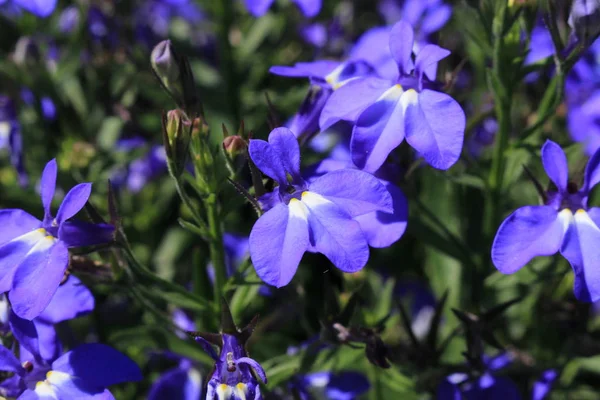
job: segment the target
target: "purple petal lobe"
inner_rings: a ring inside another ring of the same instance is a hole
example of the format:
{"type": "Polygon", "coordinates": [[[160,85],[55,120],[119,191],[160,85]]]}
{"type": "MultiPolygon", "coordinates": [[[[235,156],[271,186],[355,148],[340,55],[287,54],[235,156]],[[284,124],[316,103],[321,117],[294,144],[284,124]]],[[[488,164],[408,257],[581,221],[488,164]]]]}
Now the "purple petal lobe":
{"type": "Polygon", "coordinates": [[[334,203],[352,217],[369,213],[375,211],[393,212],[392,199],[385,186],[376,178],[372,175],[358,170],[344,169],[328,173],[316,179],[310,186],[310,191],[318,194],[330,201],[334,203]],[[347,184],[352,181],[351,185],[347,184]]]}
{"type": "Polygon", "coordinates": [[[461,107],[456,101],[446,94],[426,89],[419,93],[409,89],[402,96],[401,101],[404,107],[405,119],[405,133],[407,142],[422,155],[429,164],[435,168],[444,170],[450,168],[458,159],[462,149],[465,126],[465,115],[461,107]]]}
{"type": "Polygon", "coordinates": [[[15,372],[21,374],[25,372],[19,361],[15,356],[12,351],[7,348],[3,346],[0,346],[0,371],[15,372]]]}
{"type": "Polygon", "coordinates": [[[565,193],[567,188],[568,172],[568,168],[566,155],[559,145],[552,141],[547,140],[541,150],[542,161],[545,171],[554,184],[556,185],[560,192],[565,193]]]}
{"type": "Polygon", "coordinates": [[[57,166],[56,159],[53,159],[47,163],[43,171],[40,184],[41,197],[43,206],[45,211],[45,218],[49,218],[51,216],[50,209],[55,190],[56,181],[57,175],[57,166]]]}
{"type": "Polygon", "coordinates": [[[192,369],[188,370],[180,368],[176,368],[166,372],[155,381],[148,395],[148,400],[178,399],[183,400],[196,400],[200,398],[202,390],[201,376],[198,372],[192,369]]]}
{"type": "Polygon", "coordinates": [[[24,347],[33,354],[39,354],[39,347],[38,334],[35,326],[33,322],[18,317],[14,312],[10,312],[9,317],[9,326],[15,338],[19,343],[19,345],[24,347]]]}
{"type": "Polygon", "coordinates": [[[18,267],[23,261],[30,251],[41,241],[45,240],[45,231],[42,229],[38,229],[22,235],[0,246],[0,292],[3,293],[9,291],[13,284],[14,275],[18,267]]]}
{"type": "Polygon", "coordinates": [[[420,30],[423,34],[428,35],[441,29],[447,22],[450,18],[452,13],[452,9],[450,5],[442,4],[438,4],[435,9],[431,11],[425,16],[420,25],[420,30]]]}
{"type": "Polygon", "coordinates": [[[260,17],[264,15],[268,10],[271,6],[274,0],[245,0],[246,7],[249,13],[256,17],[260,17]]]}
{"type": "Polygon", "coordinates": [[[585,169],[583,190],[587,193],[592,190],[597,183],[600,182],[600,148],[592,156],[589,160],[587,164],[585,169]]]}
{"type": "Polygon", "coordinates": [[[303,13],[305,17],[310,18],[315,17],[319,12],[321,8],[322,4],[322,0],[293,0],[293,1],[303,13]]]}
{"type": "Polygon", "coordinates": [[[438,62],[449,55],[450,51],[436,45],[428,44],[422,48],[416,57],[415,64],[415,70],[420,80],[424,74],[429,80],[434,81],[436,78],[438,62]]]}
{"type": "Polygon", "coordinates": [[[370,77],[351,80],[338,89],[333,92],[322,111],[319,121],[320,128],[323,131],[330,127],[338,121],[343,120],[353,122],[357,119],[362,111],[376,100],[388,89],[393,85],[390,81],[377,78],[370,77]]]}
{"type": "Polygon", "coordinates": [[[354,127],[350,146],[354,163],[361,169],[371,172],[376,171],[385,161],[390,152],[398,146],[404,139],[404,118],[403,107],[400,101],[403,91],[401,85],[394,85],[383,94],[380,98],[361,113],[354,127]]]}
{"type": "Polygon", "coordinates": [[[5,209],[0,211],[0,226],[3,228],[0,231],[0,245],[5,243],[17,237],[33,231],[41,226],[41,221],[24,211],[17,209],[5,209]]]}
{"type": "Polygon", "coordinates": [[[89,198],[91,193],[91,183],[83,183],[77,185],[70,190],[65,197],[57,213],[56,220],[59,225],[76,215],[85,205],[89,198]]]}
{"type": "Polygon", "coordinates": [[[564,218],[568,215],[559,213],[551,206],[527,206],[518,209],[506,218],[501,225],[495,237],[492,247],[492,261],[501,273],[510,274],[515,272],[526,264],[533,258],[537,256],[548,256],[556,253],[560,248],[563,239],[565,228],[564,218]]]}
{"type": "Polygon", "coordinates": [[[19,317],[30,320],[36,317],[46,308],[64,276],[64,272],[68,265],[69,259],[68,250],[64,244],[49,236],[48,236],[41,240],[32,248],[16,271],[13,282],[13,287],[9,293],[9,297],[14,311],[19,317]]]}
{"type": "Polygon", "coordinates": [[[54,324],[81,316],[93,311],[95,303],[94,297],[90,291],[76,276],[70,275],[66,282],[59,287],[46,308],[40,315],[38,319],[54,324]]]}
{"type": "Polygon", "coordinates": [[[58,236],[69,248],[73,247],[90,246],[113,242],[114,226],[107,224],[92,224],[87,222],[74,220],[61,223],[58,236]]]}
{"type": "Polygon", "coordinates": [[[268,137],[269,143],[276,153],[278,153],[285,171],[289,173],[294,179],[301,179],[300,172],[300,151],[297,139],[293,133],[287,128],[281,127],[273,130],[268,137]]]}
{"type": "Polygon", "coordinates": [[[310,241],[313,249],[325,255],[336,267],[345,272],[355,272],[363,268],[368,260],[369,254],[368,246],[359,224],[355,221],[342,209],[319,194],[305,191],[302,195],[302,202],[309,210],[308,219],[310,227],[310,241]]]}
{"type": "Polygon", "coordinates": [[[414,42],[414,32],[412,27],[408,22],[401,20],[394,25],[390,33],[389,46],[392,56],[398,65],[401,75],[407,75],[411,73],[414,67],[411,56],[414,42]]]}
{"type": "Polygon", "coordinates": [[[277,75],[289,77],[318,78],[324,81],[329,74],[338,67],[341,63],[336,61],[322,60],[318,60],[313,62],[305,62],[297,63],[293,66],[290,67],[286,66],[274,66],[269,69],[270,73],[277,75]]]}
{"type": "Polygon", "coordinates": [[[265,372],[261,365],[258,362],[251,358],[247,357],[241,357],[236,360],[237,363],[241,363],[249,365],[256,373],[263,383],[267,384],[267,377],[265,372]]]}
{"type": "Polygon", "coordinates": [[[280,203],[261,216],[254,225],[249,238],[251,259],[258,275],[264,282],[277,287],[281,287],[287,285],[293,277],[300,261],[309,244],[309,235],[306,206],[296,199],[292,199],[287,206],[280,203]]]}
{"type": "Polygon", "coordinates": [[[376,211],[353,218],[359,223],[370,247],[381,248],[387,247],[396,242],[402,236],[406,229],[408,217],[408,202],[403,193],[398,187],[389,182],[382,181],[385,185],[392,198],[393,204],[393,213],[376,211]]]}
{"type": "Polygon", "coordinates": [[[600,209],[594,208],[588,211],[593,214],[593,218],[585,211],[581,209],[573,214],[568,210],[563,210],[564,214],[568,213],[570,223],[562,245],[561,252],[571,265],[575,274],[574,292],[576,297],[581,301],[594,302],[600,299],[600,245],[600,229],[593,221],[600,216],[600,209]]]}
{"type": "Polygon", "coordinates": [[[273,179],[281,185],[287,185],[287,179],[282,161],[279,153],[267,142],[263,140],[251,139],[249,145],[249,153],[252,160],[256,165],[264,174],[273,179]]]}
{"type": "Polygon", "coordinates": [[[63,355],[52,364],[52,369],[57,371],[64,372],[72,376],[80,379],[87,384],[101,388],[105,388],[111,385],[125,382],[138,381],[142,379],[141,371],[137,365],[127,356],[109,346],[101,344],[83,344],[63,355]]]}
{"type": "Polygon", "coordinates": [[[57,4],[57,0],[14,0],[15,3],[27,11],[39,17],[45,18],[49,16],[54,10],[57,4]]]}

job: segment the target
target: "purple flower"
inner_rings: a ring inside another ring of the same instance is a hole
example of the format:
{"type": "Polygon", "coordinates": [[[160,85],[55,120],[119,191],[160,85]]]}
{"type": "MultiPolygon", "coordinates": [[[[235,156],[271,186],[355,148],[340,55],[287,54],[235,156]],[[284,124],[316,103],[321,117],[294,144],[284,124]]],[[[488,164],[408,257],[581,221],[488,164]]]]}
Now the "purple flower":
{"type": "Polygon", "coordinates": [[[449,96],[436,90],[435,80],[438,62],[449,55],[449,51],[438,46],[430,44],[422,48],[413,61],[413,30],[409,23],[401,21],[392,27],[389,44],[391,52],[398,66],[399,78],[393,81],[372,77],[355,79],[345,84],[331,95],[320,116],[320,126],[323,131],[341,119],[355,123],[352,135],[351,148],[354,164],[365,171],[376,171],[385,161],[390,152],[402,143],[404,139],[432,166],[439,169],[449,169],[458,159],[462,149],[465,125],[465,115],[459,104],[449,96]]]}
{"type": "Polygon", "coordinates": [[[279,287],[287,285],[293,277],[305,251],[322,253],[337,267],[345,272],[355,272],[363,268],[369,257],[368,239],[356,218],[376,211],[393,212],[392,198],[384,185],[371,174],[352,169],[342,169],[330,172],[308,183],[300,175],[300,152],[296,138],[288,128],[277,128],[270,133],[268,142],[261,140],[250,140],[249,152],[253,162],[266,175],[275,180],[279,186],[275,191],[261,196],[259,200],[265,212],[253,226],[250,236],[250,254],[258,276],[268,284],[279,287]]]}
{"type": "MultiPolygon", "coordinates": [[[[116,172],[112,181],[115,187],[119,188],[125,186],[133,193],[137,193],[145,187],[149,183],[167,172],[166,154],[163,145],[154,145],[148,151],[146,155],[132,161],[127,168],[116,172]]],[[[142,138],[123,139],[117,143],[117,149],[125,151],[130,151],[144,146],[146,143],[142,138]]]]}
{"type": "Polygon", "coordinates": [[[468,153],[473,157],[478,158],[485,149],[490,147],[494,142],[496,134],[498,128],[498,124],[495,118],[489,117],[484,120],[475,130],[472,135],[468,139],[466,145],[468,153]]]}
{"type": "Polygon", "coordinates": [[[517,387],[513,381],[506,377],[500,376],[495,376],[495,373],[504,368],[513,361],[507,353],[503,353],[493,358],[484,357],[485,372],[474,379],[470,379],[468,375],[463,373],[456,373],[449,376],[438,386],[436,399],[441,400],[458,400],[462,399],[471,400],[520,400],[521,396],[517,387]]]}
{"type": "Polygon", "coordinates": [[[121,353],[108,346],[101,344],[84,344],[66,353],[51,363],[47,363],[22,348],[20,350],[20,361],[7,347],[0,347],[0,370],[16,374],[2,383],[2,387],[8,397],[16,397],[20,400],[35,400],[54,399],[58,400],[87,399],[113,399],[112,395],[106,388],[111,385],[131,381],[138,381],[142,379],[141,373],[138,366],[130,359],[121,353]]]}
{"type": "MultiPolygon", "coordinates": [[[[300,10],[306,18],[311,18],[315,16],[319,13],[322,6],[322,0],[292,0],[300,10]]],[[[260,17],[264,15],[269,9],[273,5],[274,0],[244,0],[247,9],[249,13],[256,17],[260,17]]]]}
{"type": "Polygon", "coordinates": [[[10,160],[17,172],[20,186],[26,186],[28,182],[28,176],[25,170],[24,160],[23,143],[20,126],[12,100],[7,96],[0,96],[0,149],[8,149],[10,152],[10,160]]]}
{"type": "Polygon", "coordinates": [[[76,186],[67,193],[55,217],[51,213],[51,202],[54,195],[57,171],[56,160],[51,160],[45,167],[41,180],[41,196],[44,209],[44,217],[41,221],[24,211],[17,209],[0,210],[0,268],[0,293],[7,292],[14,311],[19,317],[30,320],[38,316],[47,307],[61,282],[69,262],[68,248],[101,244],[111,242],[114,229],[111,225],[90,223],[68,220],[82,209],[90,196],[91,183],[83,183],[76,186]]]}
{"type": "Polygon", "coordinates": [[[409,23],[414,27],[418,37],[417,42],[421,43],[424,45],[429,36],[438,31],[445,25],[450,18],[452,13],[452,9],[450,5],[446,4],[441,0],[383,0],[379,2],[378,10],[385,20],[387,24],[393,24],[397,22],[401,19],[409,23]]]}
{"type": "Polygon", "coordinates": [[[301,400],[309,400],[316,397],[311,394],[315,391],[323,394],[323,398],[331,400],[352,400],[365,393],[369,390],[370,384],[364,375],[358,372],[348,371],[337,373],[327,371],[323,371],[295,377],[290,385],[292,390],[295,390],[301,400]]]}
{"type": "Polygon", "coordinates": [[[577,39],[580,41],[586,41],[595,39],[600,33],[600,3],[596,0],[574,0],[572,4],[571,11],[569,17],[569,25],[573,30],[577,39]]]}
{"type": "Polygon", "coordinates": [[[575,274],[574,293],[580,301],[592,302],[600,299],[600,249],[597,245],[600,241],[600,208],[588,208],[587,203],[590,191],[600,180],[600,151],[595,153],[589,161],[586,167],[583,186],[579,191],[574,183],[568,181],[568,169],[566,156],[560,146],[548,140],[542,148],[542,162],[546,173],[557,188],[547,192],[545,205],[537,206],[526,206],[518,209],[506,218],[500,227],[493,242],[491,255],[494,264],[502,273],[509,274],[514,273],[536,256],[550,256],[559,251],[569,262],[575,274]]]}
{"type": "Polygon", "coordinates": [[[531,400],[541,400],[545,399],[547,395],[550,391],[554,382],[558,378],[558,373],[555,369],[550,369],[543,372],[541,377],[535,382],[533,386],[531,400]]]}
{"type": "Polygon", "coordinates": [[[262,400],[262,396],[260,391],[260,387],[252,372],[252,371],[266,384],[267,378],[263,369],[258,362],[253,359],[248,357],[244,347],[245,341],[242,337],[241,332],[235,333],[222,333],[218,336],[220,340],[219,346],[221,350],[218,356],[208,341],[200,336],[195,338],[215,361],[215,366],[207,386],[206,400],[243,400],[247,399],[262,400]]]}
{"type": "Polygon", "coordinates": [[[39,17],[45,18],[52,14],[57,4],[57,0],[8,0],[9,5],[15,6],[35,15],[39,17]]]}

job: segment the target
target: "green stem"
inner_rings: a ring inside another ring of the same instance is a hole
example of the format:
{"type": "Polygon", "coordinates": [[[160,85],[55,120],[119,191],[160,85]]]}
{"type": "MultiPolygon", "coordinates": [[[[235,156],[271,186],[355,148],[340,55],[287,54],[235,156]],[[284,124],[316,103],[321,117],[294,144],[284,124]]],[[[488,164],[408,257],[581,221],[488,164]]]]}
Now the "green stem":
{"type": "Polygon", "coordinates": [[[178,178],[174,178],[176,189],[180,198],[185,205],[191,212],[195,222],[201,230],[206,231],[207,229],[206,223],[192,202],[190,198],[185,191],[182,185],[183,182],[178,178]]]}
{"type": "Polygon", "coordinates": [[[220,217],[218,204],[216,195],[212,192],[205,201],[208,221],[209,237],[209,249],[211,259],[215,273],[214,292],[214,300],[220,311],[221,300],[223,296],[223,292],[227,278],[225,256],[225,251],[223,243],[223,231],[220,217]]]}

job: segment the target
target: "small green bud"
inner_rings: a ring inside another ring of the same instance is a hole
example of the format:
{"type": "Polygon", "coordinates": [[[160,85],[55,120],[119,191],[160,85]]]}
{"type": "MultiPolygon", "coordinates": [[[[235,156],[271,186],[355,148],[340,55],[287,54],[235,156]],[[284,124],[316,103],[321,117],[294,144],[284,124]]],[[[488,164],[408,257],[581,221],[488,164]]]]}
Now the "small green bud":
{"type": "Polygon", "coordinates": [[[188,154],[192,129],[192,125],[183,111],[176,109],[169,111],[165,116],[163,113],[163,140],[167,156],[169,169],[174,178],[178,178],[184,169],[188,154]]]}
{"type": "Polygon", "coordinates": [[[169,94],[180,108],[189,116],[194,116],[201,113],[199,100],[196,92],[194,78],[187,58],[179,55],[171,44],[170,40],[164,40],[155,46],[151,54],[151,65],[154,72],[163,87],[169,94]]]}

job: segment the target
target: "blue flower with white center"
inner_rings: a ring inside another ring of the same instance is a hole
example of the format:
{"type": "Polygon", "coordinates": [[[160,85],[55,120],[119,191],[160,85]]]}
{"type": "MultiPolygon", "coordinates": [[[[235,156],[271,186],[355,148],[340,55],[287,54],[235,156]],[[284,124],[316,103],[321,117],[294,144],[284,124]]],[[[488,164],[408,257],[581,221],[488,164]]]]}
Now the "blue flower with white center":
{"type": "Polygon", "coordinates": [[[449,169],[458,159],[462,149],[465,125],[465,115],[459,104],[447,94],[437,91],[436,75],[438,62],[449,55],[449,51],[433,44],[425,45],[413,59],[414,31],[410,24],[401,20],[392,29],[389,36],[389,48],[398,68],[399,78],[393,81],[372,77],[351,80],[333,93],[324,107],[320,117],[320,128],[324,130],[341,120],[354,122],[351,144],[352,155],[354,164],[363,170],[374,172],[383,165],[388,155],[405,140],[432,166],[439,169],[449,169]]]}
{"type": "Polygon", "coordinates": [[[50,207],[55,190],[57,171],[56,160],[52,159],[46,166],[41,177],[41,197],[44,210],[44,217],[42,221],[22,210],[16,209],[0,210],[0,289],[0,293],[7,292],[14,311],[19,317],[30,320],[38,316],[50,302],[64,276],[65,271],[69,263],[69,255],[68,248],[101,244],[111,242],[114,228],[107,224],[94,224],[78,221],[68,221],[84,207],[91,193],[91,183],[78,184],[67,193],[55,217],[52,216],[50,207]]]}
{"type": "MultiPolygon", "coordinates": [[[[298,7],[305,17],[310,18],[314,17],[320,12],[322,5],[322,0],[291,0],[298,7]]],[[[260,17],[264,15],[270,8],[274,2],[274,0],[245,0],[245,5],[249,13],[256,17],[260,17]]]]}
{"type": "Polygon", "coordinates": [[[568,183],[568,169],[566,156],[560,146],[548,140],[541,149],[543,168],[557,189],[547,192],[545,205],[537,206],[526,206],[518,209],[506,218],[499,228],[493,243],[491,255],[493,263],[500,272],[510,274],[517,271],[537,256],[551,256],[559,251],[569,262],[575,274],[574,293],[579,300],[589,302],[597,301],[600,297],[600,222],[600,208],[595,207],[589,208],[587,204],[590,191],[600,180],[600,150],[593,155],[586,166],[583,186],[579,191],[573,183],[568,183]]]}
{"type": "Polygon", "coordinates": [[[279,185],[275,191],[265,194],[258,199],[265,212],[253,226],[250,236],[250,255],[258,276],[268,284],[279,287],[286,286],[292,279],[305,251],[323,253],[335,266],[345,272],[355,272],[363,268],[369,257],[369,248],[367,238],[356,218],[375,211],[393,212],[392,198],[384,185],[370,173],[352,169],[341,169],[327,173],[307,184],[300,174],[300,150],[295,136],[286,128],[277,128],[270,133],[268,142],[261,140],[251,140],[249,146],[250,157],[259,169],[279,185]]]}
{"type": "Polygon", "coordinates": [[[0,346],[0,370],[15,373],[12,377],[4,381],[2,385],[3,395],[15,397],[19,400],[43,400],[52,399],[57,400],[114,399],[107,387],[115,384],[132,381],[138,381],[142,379],[139,367],[128,357],[108,346],[101,344],[84,344],[66,353],[51,363],[46,362],[23,348],[20,349],[20,360],[6,347],[0,346]]]}

